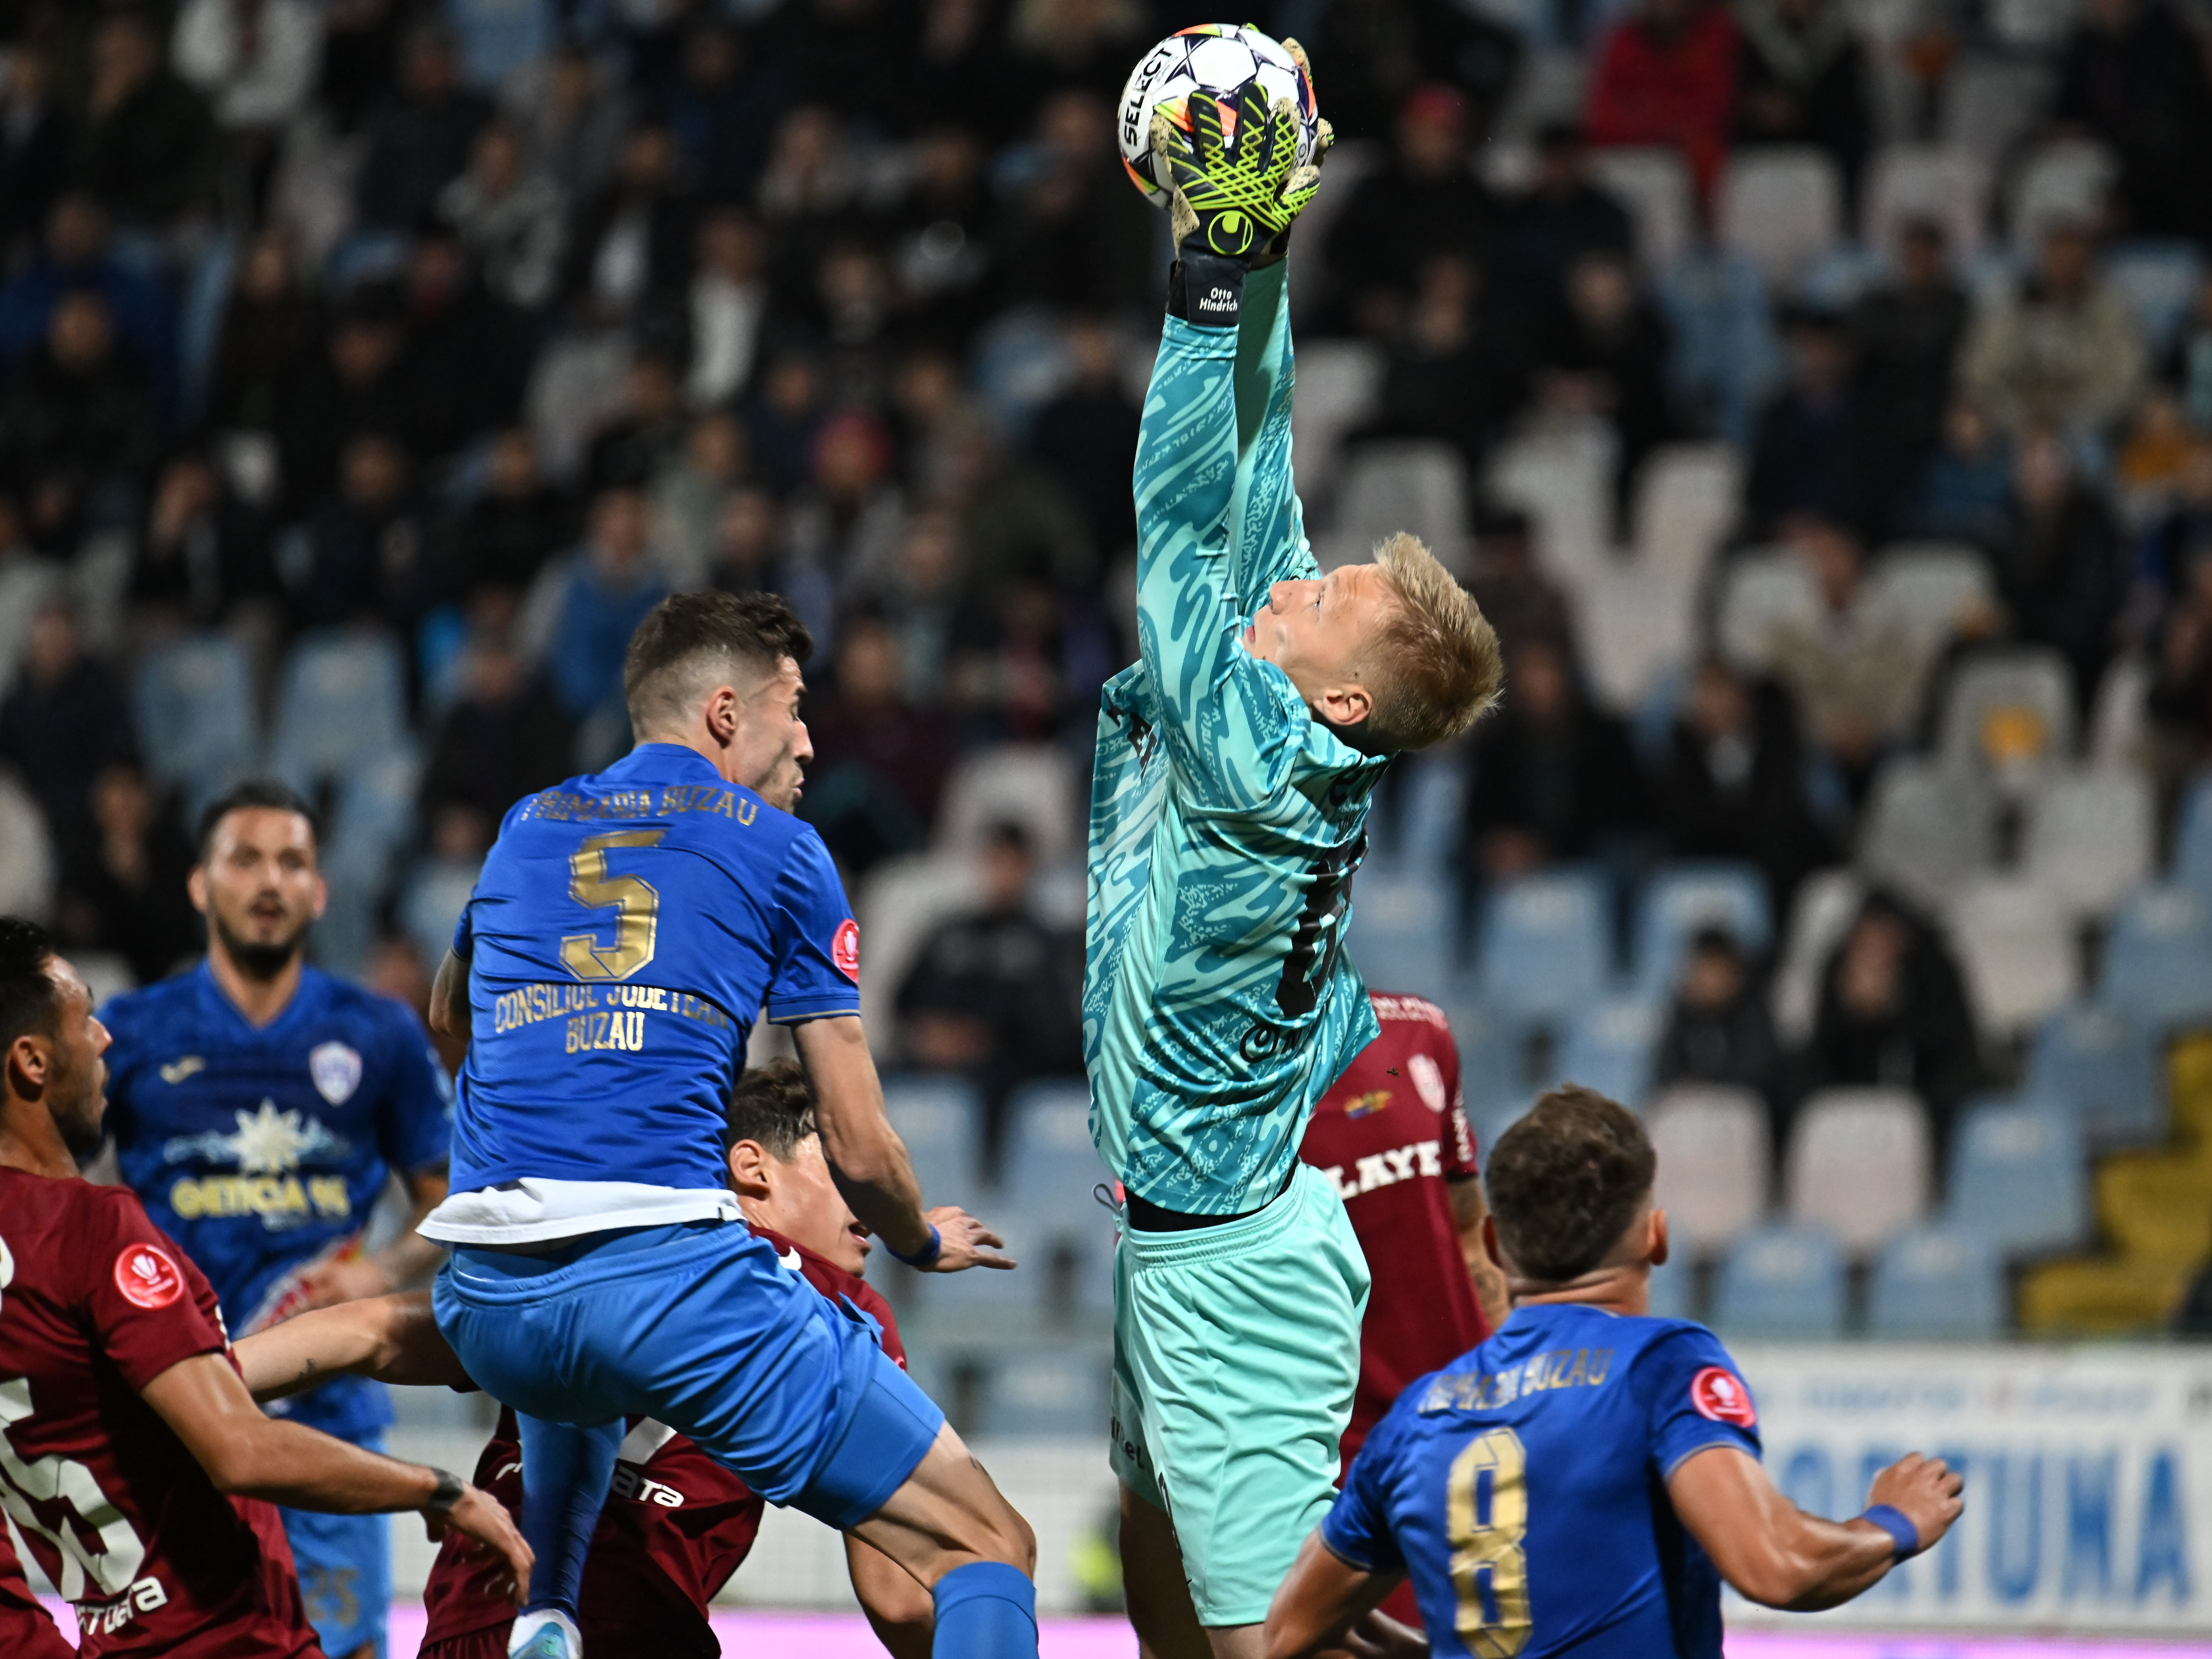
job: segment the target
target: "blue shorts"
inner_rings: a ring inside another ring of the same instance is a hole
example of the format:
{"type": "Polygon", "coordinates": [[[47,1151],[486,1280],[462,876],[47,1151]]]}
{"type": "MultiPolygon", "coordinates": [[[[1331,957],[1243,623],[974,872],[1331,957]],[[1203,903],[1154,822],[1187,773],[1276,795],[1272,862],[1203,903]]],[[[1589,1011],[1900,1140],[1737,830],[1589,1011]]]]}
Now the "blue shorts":
{"type": "MultiPolygon", "coordinates": [[[[294,1559],[307,1613],[318,1634],[322,1651],[331,1659],[343,1659],[365,1644],[373,1644],[379,1659],[386,1655],[386,1614],[392,1599],[389,1515],[339,1515],[284,1509],[280,1511],[294,1559]]],[[[375,1431],[352,1442],[371,1450],[383,1451],[383,1434],[375,1431]]]]}
{"type": "Polygon", "coordinates": [[[833,1303],[780,1263],[773,1248],[738,1224],[697,1223],[602,1235],[538,1255],[456,1248],[433,1288],[436,1323],[473,1378],[492,1396],[528,1415],[585,1426],[642,1414],[680,1431],[770,1502],[797,1508],[841,1530],[872,1516],[915,1469],[941,1430],[944,1414],[881,1349],[876,1326],[847,1303],[833,1303]]]}

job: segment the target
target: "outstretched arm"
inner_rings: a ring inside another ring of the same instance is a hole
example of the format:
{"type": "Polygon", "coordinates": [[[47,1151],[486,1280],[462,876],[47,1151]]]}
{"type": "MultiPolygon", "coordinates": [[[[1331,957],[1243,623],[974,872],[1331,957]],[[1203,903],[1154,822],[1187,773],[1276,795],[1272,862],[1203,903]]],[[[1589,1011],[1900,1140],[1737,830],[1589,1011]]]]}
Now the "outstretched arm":
{"type": "Polygon", "coordinates": [[[344,1371],[395,1384],[473,1389],[474,1384],[436,1328],[428,1291],[363,1298],[304,1313],[237,1341],[233,1349],[246,1387],[256,1401],[265,1401],[313,1388],[344,1371]]]}
{"type": "Polygon", "coordinates": [[[1373,1655],[1425,1654],[1429,1650],[1424,1638],[1374,1612],[1405,1576],[1401,1571],[1374,1572],[1353,1565],[1333,1553],[1317,1529],[1307,1538],[1294,1565],[1273,1598],[1264,1628],[1266,1659],[1301,1659],[1346,1651],[1373,1655]]]}

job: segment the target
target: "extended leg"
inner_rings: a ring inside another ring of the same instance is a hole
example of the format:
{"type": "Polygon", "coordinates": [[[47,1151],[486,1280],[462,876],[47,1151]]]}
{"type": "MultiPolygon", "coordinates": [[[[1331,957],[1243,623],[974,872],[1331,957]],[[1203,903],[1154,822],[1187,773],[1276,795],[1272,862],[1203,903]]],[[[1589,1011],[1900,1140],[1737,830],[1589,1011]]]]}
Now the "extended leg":
{"type": "Polygon", "coordinates": [[[591,1539],[607,1494],[625,1425],[619,1419],[586,1429],[517,1413],[523,1464],[521,1528],[536,1555],[527,1600],[515,1623],[509,1653],[527,1652],[543,1628],[563,1625],[572,1653],[580,1644],[575,1635],[582,1576],[591,1539]]]}

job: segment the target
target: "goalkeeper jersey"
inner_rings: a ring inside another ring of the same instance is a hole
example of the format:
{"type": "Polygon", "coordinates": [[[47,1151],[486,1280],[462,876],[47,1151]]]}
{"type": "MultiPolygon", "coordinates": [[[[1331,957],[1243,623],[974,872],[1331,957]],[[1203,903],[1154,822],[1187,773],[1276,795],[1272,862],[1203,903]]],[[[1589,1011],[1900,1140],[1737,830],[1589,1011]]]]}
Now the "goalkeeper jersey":
{"type": "Polygon", "coordinates": [[[1246,653],[1243,631],[1274,581],[1317,576],[1291,482],[1291,350],[1284,272],[1279,264],[1249,277],[1240,329],[1208,329],[1168,318],[1145,406],[1135,469],[1140,658],[1103,689],[1091,808],[1084,1035],[1093,1139],[1110,1170],[1138,1197],[1188,1214],[1236,1214],[1265,1205],[1284,1184],[1314,1103],[1378,1030],[1358,973],[1340,950],[1372,788],[1388,760],[1359,754],[1313,718],[1285,672],[1246,653]]]}

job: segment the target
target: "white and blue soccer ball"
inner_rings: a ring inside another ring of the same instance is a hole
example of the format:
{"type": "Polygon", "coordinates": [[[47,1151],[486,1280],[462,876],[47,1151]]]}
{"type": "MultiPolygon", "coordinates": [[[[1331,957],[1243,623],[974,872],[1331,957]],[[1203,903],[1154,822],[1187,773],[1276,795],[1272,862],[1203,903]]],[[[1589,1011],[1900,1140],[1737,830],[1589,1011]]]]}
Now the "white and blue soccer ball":
{"type": "Polygon", "coordinates": [[[1163,40],[1143,57],[1129,76],[1117,109],[1117,137],[1121,158],[1131,179],[1154,205],[1165,209],[1173,190],[1164,158],[1153,155],[1150,136],[1153,111],[1163,108],[1175,124],[1188,132],[1187,100],[1193,92],[1205,90],[1229,103],[1256,78],[1272,105],[1286,99],[1297,114],[1299,131],[1295,165],[1302,167],[1314,161],[1321,121],[1310,78],[1282,44],[1252,27],[1228,24],[1197,25],[1163,40]]]}

